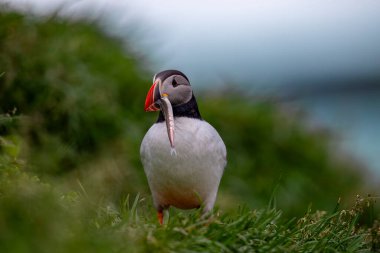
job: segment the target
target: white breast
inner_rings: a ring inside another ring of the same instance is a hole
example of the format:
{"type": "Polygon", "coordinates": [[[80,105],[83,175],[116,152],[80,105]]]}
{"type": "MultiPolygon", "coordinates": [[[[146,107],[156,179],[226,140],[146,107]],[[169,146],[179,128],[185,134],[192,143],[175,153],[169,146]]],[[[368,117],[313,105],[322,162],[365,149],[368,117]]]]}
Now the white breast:
{"type": "Polygon", "coordinates": [[[183,209],[195,208],[203,204],[205,205],[205,210],[211,210],[214,204],[218,188],[226,163],[226,149],[224,144],[218,133],[211,125],[204,121],[185,117],[175,118],[175,136],[174,140],[176,153],[172,155],[165,122],[157,123],[152,126],[143,139],[140,150],[141,158],[151,191],[156,208],[166,208],[171,205],[183,209]]]}

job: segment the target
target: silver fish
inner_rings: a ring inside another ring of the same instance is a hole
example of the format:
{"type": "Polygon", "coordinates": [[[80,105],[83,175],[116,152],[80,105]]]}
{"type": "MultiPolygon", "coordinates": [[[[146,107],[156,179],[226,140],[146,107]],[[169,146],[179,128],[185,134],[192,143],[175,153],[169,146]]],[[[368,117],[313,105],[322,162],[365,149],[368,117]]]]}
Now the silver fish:
{"type": "Polygon", "coordinates": [[[175,128],[173,111],[172,106],[167,96],[163,96],[160,100],[160,105],[163,113],[164,113],[166,124],[169,141],[172,149],[174,149],[174,134],[175,128]]]}

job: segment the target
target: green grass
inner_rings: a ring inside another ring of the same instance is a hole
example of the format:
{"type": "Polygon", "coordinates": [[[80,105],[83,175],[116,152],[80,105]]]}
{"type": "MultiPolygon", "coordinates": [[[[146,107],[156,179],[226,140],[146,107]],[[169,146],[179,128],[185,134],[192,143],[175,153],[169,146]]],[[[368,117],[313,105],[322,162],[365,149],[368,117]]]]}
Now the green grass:
{"type": "Polygon", "coordinates": [[[121,232],[123,237],[125,232],[134,231],[126,245],[136,242],[132,251],[159,252],[277,252],[314,252],[318,251],[329,252],[358,252],[359,250],[368,251],[371,246],[366,240],[370,237],[366,231],[357,231],[355,226],[357,214],[353,210],[348,211],[344,210],[331,214],[323,212],[308,213],[299,220],[294,219],[290,220],[282,218],[281,211],[272,208],[256,210],[251,210],[247,208],[241,208],[231,213],[217,213],[207,218],[200,218],[200,212],[187,213],[175,212],[171,217],[168,223],[162,227],[158,226],[156,221],[151,219],[152,213],[144,212],[139,215],[139,208],[145,208],[139,205],[127,211],[113,211],[107,210],[105,216],[109,218],[108,211],[114,218],[108,221],[107,231],[112,225],[112,231],[117,233],[121,232]]]}
{"type": "Polygon", "coordinates": [[[254,210],[242,208],[230,213],[216,214],[203,219],[199,211],[189,212],[172,212],[165,226],[158,225],[155,214],[149,200],[144,200],[137,197],[132,202],[127,197],[117,207],[96,201],[87,194],[84,188],[80,193],[72,192],[62,195],[47,185],[43,184],[36,178],[10,169],[6,175],[3,174],[2,189],[0,220],[2,231],[0,235],[1,244],[0,248],[2,252],[14,252],[18,249],[33,252],[84,252],[88,251],[99,252],[203,252],[250,252],[287,251],[291,252],[324,251],[354,252],[371,248],[366,240],[369,236],[365,231],[356,231],[357,211],[341,211],[328,215],[323,212],[309,213],[298,221],[281,219],[281,212],[273,208],[254,210]]]}
{"type": "Polygon", "coordinates": [[[308,210],[302,217],[290,219],[282,216],[282,211],[276,208],[274,198],[266,208],[256,209],[245,207],[236,207],[227,211],[216,209],[213,214],[202,217],[201,210],[185,211],[171,209],[169,217],[163,226],[159,225],[149,196],[122,197],[118,203],[110,202],[88,192],[81,182],[77,181],[78,191],[69,190],[61,184],[51,185],[42,181],[36,176],[24,171],[26,164],[8,153],[8,156],[0,155],[0,252],[367,252],[378,249],[380,236],[379,227],[376,223],[372,229],[361,225],[360,218],[367,207],[373,204],[371,198],[358,198],[353,208],[341,210],[338,204],[332,212],[308,210]]]}

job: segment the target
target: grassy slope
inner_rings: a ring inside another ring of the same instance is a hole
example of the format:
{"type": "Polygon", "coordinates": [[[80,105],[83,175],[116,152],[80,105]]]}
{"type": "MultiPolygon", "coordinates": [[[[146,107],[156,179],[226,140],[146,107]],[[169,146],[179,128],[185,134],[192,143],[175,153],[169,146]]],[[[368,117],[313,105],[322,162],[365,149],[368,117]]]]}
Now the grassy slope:
{"type": "Polygon", "coordinates": [[[316,251],[331,252],[369,252],[371,248],[376,246],[369,230],[359,229],[357,220],[364,202],[359,202],[352,210],[340,210],[330,214],[323,212],[308,213],[300,219],[286,219],[281,216],[281,212],[272,206],[257,210],[246,208],[240,208],[227,212],[217,211],[211,216],[204,219],[200,217],[200,212],[180,212],[172,210],[169,221],[162,227],[158,225],[154,211],[149,201],[136,197],[133,201],[126,197],[117,205],[110,205],[100,201],[96,201],[85,191],[62,194],[56,189],[21,171],[22,163],[12,157],[1,155],[0,179],[0,252],[206,252],[312,252],[316,251]]]}
{"type": "Polygon", "coordinates": [[[315,208],[332,210],[339,196],[346,200],[358,193],[367,193],[363,183],[364,178],[348,164],[339,162],[330,155],[328,137],[317,133],[309,133],[296,121],[283,117],[272,105],[247,103],[236,95],[228,100],[224,96],[199,97],[202,115],[217,128],[227,145],[229,164],[222,182],[218,203],[224,214],[215,218],[207,225],[198,224],[198,213],[174,213],[166,229],[157,226],[149,198],[138,205],[138,216],[135,208],[126,208],[126,204],[118,204],[123,197],[141,192],[143,196],[149,196],[138,153],[140,142],[149,125],[154,121],[153,116],[142,112],[143,99],[149,86],[150,74],[143,75],[141,59],[123,51],[116,40],[104,36],[92,25],[81,22],[71,22],[53,19],[40,20],[13,13],[0,12],[0,145],[0,252],[88,252],[172,250],[196,250],[209,249],[230,251],[267,251],[272,247],[278,250],[294,251],[335,248],[342,251],[371,247],[365,230],[354,229],[356,211],[350,215],[333,214],[329,215],[309,214],[299,221],[289,222],[289,218],[280,218],[280,210],[264,208],[277,185],[277,205],[287,216],[302,215],[311,202],[315,208]],[[261,207],[257,210],[245,209],[238,211],[236,207],[246,202],[250,207],[261,207]]]}

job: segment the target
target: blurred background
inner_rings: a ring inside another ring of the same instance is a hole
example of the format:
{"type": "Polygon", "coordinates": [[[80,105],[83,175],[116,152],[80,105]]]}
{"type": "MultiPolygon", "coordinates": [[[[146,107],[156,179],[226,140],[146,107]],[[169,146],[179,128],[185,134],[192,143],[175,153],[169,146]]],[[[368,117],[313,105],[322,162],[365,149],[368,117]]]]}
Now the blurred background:
{"type": "MultiPolygon", "coordinates": [[[[53,187],[63,199],[85,190],[87,196],[117,204],[124,195],[141,193],[148,200],[150,195],[139,157],[139,146],[145,133],[156,119],[157,115],[143,112],[143,103],[154,73],[170,68],[182,70],[190,79],[203,117],[217,129],[227,145],[228,161],[217,204],[224,211],[245,204],[254,208],[266,206],[273,197],[286,216],[301,216],[308,208],[333,210],[338,200],[343,204],[354,202],[356,195],[378,194],[380,175],[380,116],[380,2],[367,0],[359,1],[253,1],[193,1],[179,4],[175,1],[129,1],[83,0],[79,1],[45,0],[2,0],[0,9],[0,117],[2,183],[0,194],[21,200],[16,202],[4,198],[0,215],[0,227],[16,209],[22,213],[31,197],[18,188],[21,184],[29,192],[36,187],[47,194],[53,187]]],[[[32,198],[33,203],[40,203],[45,218],[56,214],[42,206],[55,205],[54,194],[48,202],[45,198],[32,198]]]]}
{"type": "Polygon", "coordinates": [[[316,1],[310,2],[292,1],[257,1],[250,3],[243,1],[194,1],[180,4],[169,0],[157,2],[144,0],[140,1],[75,1],[13,0],[8,2],[12,7],[40,15],[47,15],[59,9],[59,14],[70,19],[85,17],[92,20],[98,20],[105,32],[119,38],[126,38],[138,54],[144,56],[150,63],[149,70],[153,72],[169,68],[181,69],[191,77],[193,85],[197,88],[210,90],[233,83],[244,91],[261,97],[267,97],[303,110],[307,112],[314,124],[325,126],[335,132],[340,138],[341,146],[370,168],[378,178],[380,171],[380,136],[377,131],[380,127],[380,119],[377,112],[380,107],[379,91],[380,49],[379,14],[380,4],[375,1],[316,1]]]}

